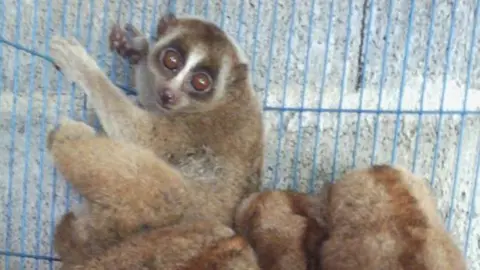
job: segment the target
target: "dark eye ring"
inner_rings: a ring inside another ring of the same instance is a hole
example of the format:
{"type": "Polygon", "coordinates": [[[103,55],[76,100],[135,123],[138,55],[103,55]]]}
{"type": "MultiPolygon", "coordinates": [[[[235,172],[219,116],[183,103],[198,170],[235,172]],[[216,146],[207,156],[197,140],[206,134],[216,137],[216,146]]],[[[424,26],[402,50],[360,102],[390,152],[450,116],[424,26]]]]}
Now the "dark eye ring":
{"type": "Polygon", "coordinates": [[[197,72],[192,76],[191,80],[191,84],[195,91],[202,92],[204,92],[210,90],[212,83],[212,79],[208,73],[204,72],[197,72]]]}
{"type": "Polygon", "coordinates": [[[170,70],[175,71],[180,69],[183,64],[183,59],[180,53],[176,50],[172,48],[168,48],[163,51],[163,52],[160,59],[164,67],[165,67],[170,70]]]}

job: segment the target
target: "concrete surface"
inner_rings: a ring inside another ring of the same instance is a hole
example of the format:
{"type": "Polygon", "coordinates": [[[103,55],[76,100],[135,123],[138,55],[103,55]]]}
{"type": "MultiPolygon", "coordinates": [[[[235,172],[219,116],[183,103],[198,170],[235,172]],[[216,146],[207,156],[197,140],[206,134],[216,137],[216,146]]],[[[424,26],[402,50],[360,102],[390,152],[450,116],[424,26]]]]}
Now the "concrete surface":
{"type": "MultiPolygon", "coordinates": [[[[402,91],[401,110],[439,110],[443,89],[445,90],[443,110],[462,111],[475,7],[479,0],[458,0],[455,17],[451,12],[454,1],[437,0],[424,98],[420,103],[432,1],[416,1],[412,21],[408,59],[403,88],[401,84],[410,8],[411,0],[393,1],[353,0],[352,9],[346,1],[295,1],[265,1],[224,0],[208,1],[208,13],[203,13],[204,1],[176,1],[177,12],[205,15],[219,23],[241,43],[254,63],[253,76],[259,94],[269,108],[265,113],[268,140],[267,173],[266,186],[274,184],[273,177],[277,177],[277,187],[291,186],[307,191],[310,181],[320,188],[322,182],[351,168],[370,164],[374,150],[375,162],[391,162],[393,153],[397,163],[416,168],[417,173],[432,181],[439,209],[446,221],[452,220],[450,228],[459,246],[465,251],[469,261],[469,269],[480,269],[480,241],[479,198],[474,203],[474,186],[478,179],[479,140],[480,118],[478,114],[432,114],[396,113],[402,91]],[[451,18],[456,23],[451,42],[450,68],[444,84],[443,79],[451,18]],[[330,7],[333,11],[326,69],[324,66],[330,7]],[[383,54],[386,41],[389,40],[382,91],[380,95],[383,54]],[[351,15],[347,57],[344,58],[349,11],[351,15]],[[386,35],[389,2],[393,2],[390,30],[386,35]],[[363,90],[358,83],[359,69],[366,75],[363,90]],[[351,112],[338,115],[340,103],[351,112]],[[461,152],[457,157],[459,136],[463,136],[461,152]],[[368,43],[367,57],[359,57],[361,46],[365,51],[368,43]],[[372,113],[378,108],[387,111],[380,114],[372,113]],[[360,106],[365,111],[361,115],[355,112],[360,106]],[[302,105],[308,109],[302,113],[297,112],[302,105]],[[437,130],[440,141],[436,152],[437,130]],[[281,106],[291,108],[280,113],[281,106]],[[272,23],[275,19],[277,24],[272,32],[272,23]],[[418,155],[414,154],[418,138],[418,155]],[[431,176],[435,164],[435,178],[431,176]],[[190,10],[188,2],[195,3],[190,10]],[[322,107],[322,113],[313,112],[322,107]],[[226,16],[221,19],[222,8],[226,16]],[[342,82],[344,66],[346,73],[342,82]]],[[[68,193],[62,178],[53,178],[50,156],[43,154],[45,128],[54,123],[58,116],[74,112],[81,118],[82,93],[65,84],[47,61],[0,43],[0,149],[0,169],[3,179],[0,183],[0,232],[0,250],[50,257],[52,225],[66,209],[66,204],[79,198],[72,192],[68,193]]],[[[155,19],[167,6],[162,0],[125,1],[35,0],[4,0],[0,5],[0,36],[9,41],[17,40],[21,45],[46,54],[45,44],[52,33],[78,34],[99,61],[118,83],[129,83],[123,77],[123,68],[118,59],[113,61],[105,46],[105,36],[110,23],[120,14],[122,22],[131,21],[148,31],[155,19]],[[21,26],[21,32],[15,33],[16,24],[21,26]],[[142,25],[142,11],[147,15],[142,25]]],[[[470,86],[466,107],[469,111],[480,111],[480,33],[476,34],[470,86]]],[[[54,266],[49,261],[8,257],[9,269],[32,268],[47,269],[54,266]]],[[[0,268],[5,269],[7,256],[0,256],[0,268]]]]}

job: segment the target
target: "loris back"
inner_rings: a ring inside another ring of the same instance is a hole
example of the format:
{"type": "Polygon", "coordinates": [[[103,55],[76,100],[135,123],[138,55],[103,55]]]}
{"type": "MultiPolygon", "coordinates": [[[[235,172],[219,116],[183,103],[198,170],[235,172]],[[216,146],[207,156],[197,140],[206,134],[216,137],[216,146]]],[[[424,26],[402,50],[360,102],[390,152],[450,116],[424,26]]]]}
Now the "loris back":
{"type": "Polygon", "coordinates": [[[326,215],[328,238],[319,249],[319,256],[322,270],[348,270],[352,269],[405,270],[409,269],[422,270],[461,270],[466,269],[465,263],[461,253],[444,227],[443,223],[436,211],[436,205],[427,185],[424,180],[403,169],[383,165],[349,172],[329,187],[328,194],[325,199],[328,206],[326,215]]]}

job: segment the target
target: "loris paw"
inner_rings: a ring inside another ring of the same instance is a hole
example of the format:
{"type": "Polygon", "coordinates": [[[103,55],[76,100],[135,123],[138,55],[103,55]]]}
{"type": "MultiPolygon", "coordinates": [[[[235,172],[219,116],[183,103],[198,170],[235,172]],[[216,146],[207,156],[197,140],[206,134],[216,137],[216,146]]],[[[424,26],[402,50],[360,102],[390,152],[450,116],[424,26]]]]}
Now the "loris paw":
{"type": "Polygon", "coordinates": [[[82,45],[74,38],[65,38],[58,36],[54,36],[51,41],[50,52],[52,58],[55,66],[58,69],[64,74],[69,81],[82,84],[82,82],[90,80],[90,75],[97,73],[103,73],[93,58],[88,53],[82,45]]]}
{"type": "Polygon", "coordinates": [[[132,64],[137,64],[141,59],[147,55],[148,49],[148,42],[146,38],[131,24],[126,24],[123,29],[117,24],[112,27],[109,37],[109,43],[111,51],[115,51],[118,55],[127,60],[132,64]]]}
{"type": "Polygon", "coordinates": [[[95,130],[90,126],[83,122],[70,119],[64,119],[59,126],[49,132],[47,139],[47,147],[49,151],[55,142],[60,141],[71,140],[75,139],[88,138],[95,136],[95,130]]]}

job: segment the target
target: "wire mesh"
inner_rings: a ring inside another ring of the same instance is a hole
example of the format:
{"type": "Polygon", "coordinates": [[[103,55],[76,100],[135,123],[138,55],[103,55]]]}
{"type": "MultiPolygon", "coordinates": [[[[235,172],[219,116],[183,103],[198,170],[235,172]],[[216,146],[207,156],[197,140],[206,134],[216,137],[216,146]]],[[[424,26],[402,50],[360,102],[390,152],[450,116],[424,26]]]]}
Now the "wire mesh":
{"type": "Polygon", "coordinates": [[[480,165],[480,55],[478,31],[480,0],[385,1],[357,0],[264,1],[260,0],[173,1],[149,0],[96,1],[68,0],[0,0],[0,142],[1,202],[0,266],[4,269],[53,269],[57,261],[51,244],[55,223],[80,198],[56,173],[45,150],[45,138],[48,127],[57,123],[62,115],[81,118],[86,116],[85,100],[82,92],[66,82],[52,67],[49,55],[49,41],[53,34],[76,36],[95,57],[100,65],[118,85],[131,94],[128,66],[108,51],[106,40],[110,25],[115,21],[122,23],[131,22],[147,33],[153,33],[158,17],[167,9],[178,14],[196,14],[216,22],[237,40],[250,57],[252,78],[263,104],[267,138],[266,175],[265,186],[314,192],[326,181],[331,181],[347,170],[376,163],[394,163],[406,166],[429,181],[438,199],[438,209],[468,260],[470,269],[480,269],[480,236],[478,187],[480,165]]]}

